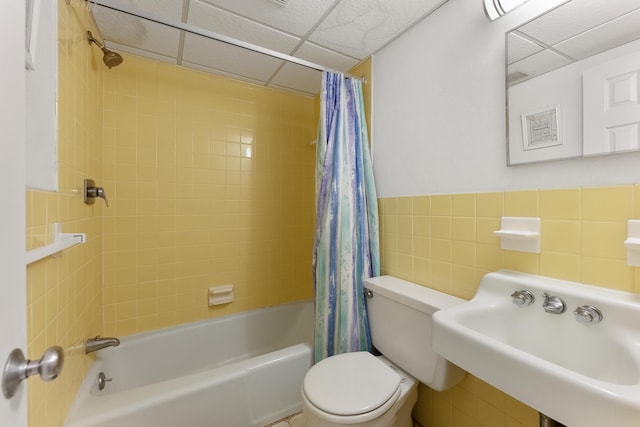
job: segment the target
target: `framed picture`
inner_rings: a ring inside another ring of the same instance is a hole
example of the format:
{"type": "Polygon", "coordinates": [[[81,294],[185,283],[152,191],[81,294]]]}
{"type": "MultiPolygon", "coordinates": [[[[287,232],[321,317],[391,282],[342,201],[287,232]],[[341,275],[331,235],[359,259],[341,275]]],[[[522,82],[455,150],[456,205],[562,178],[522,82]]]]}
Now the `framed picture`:
{"type": "Polygon", "coordinates": [[[560,106],[545,108],[525,113],[521,115],[523,139],[523,150],[527,151],[562,145],[561,129],[561,121],[560,106]]]}
{"type": "Polygon", "coordinates": [[[34,69],[35,61],[35,56],[38,25],[38,20],[40,13],[40,0],[26,0],[26,18],[25,27],[26,35],[25,42],[26,40],[25,51],[25,64],[27,69],[34,69]]]}

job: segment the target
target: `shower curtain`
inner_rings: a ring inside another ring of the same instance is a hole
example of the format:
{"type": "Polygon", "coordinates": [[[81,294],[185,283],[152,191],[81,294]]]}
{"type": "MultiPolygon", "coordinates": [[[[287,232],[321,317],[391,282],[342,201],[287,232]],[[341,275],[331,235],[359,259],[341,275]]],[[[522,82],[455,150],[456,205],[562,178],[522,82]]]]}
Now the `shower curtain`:
{"type": "Polygon", "coordinates": [[[372,349],[364,293],[363,279],[379,275],[380,271],[378,213],[362,94],[362,81],[355,79],[345,79],[344,74],[324,72],[323,77],[316,163],[316,222],[313,261],[316,318],[315,331],[315,361],[335,354],[372,349]]]}

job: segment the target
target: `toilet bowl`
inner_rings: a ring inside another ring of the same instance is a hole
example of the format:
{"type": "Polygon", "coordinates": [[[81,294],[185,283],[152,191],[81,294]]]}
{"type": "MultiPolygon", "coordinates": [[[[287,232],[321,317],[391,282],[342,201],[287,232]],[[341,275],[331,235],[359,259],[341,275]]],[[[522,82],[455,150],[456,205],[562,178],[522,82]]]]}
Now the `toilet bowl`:
{"type": "Polygon", "coordinates": [[[464,302],[459,298],[390,276],[382,276],[365,280],[365,286],[368,291],[367,306],[373,345],[384,355],[374,356],[368,352],[357,352],[341,354],[329,357],[315,364],[306,374],[302,388],[303,412],[308,427],[328,427],[343,426],[366,427],[412,427],[411,411],[417,399],[418,381],[438,390],[443,390],[457,384],[466,373],[431,350],[431,315],[437,310],[464,302]]]}
{"type": "Polygon", "coordinates": [[[303,386],[303,410],[308,427],[326,427],[346,425],[368,427],[398,426],[411,425],[411,411],[417,399],[417,380],[393,364],[383,356],[375,356],[367,352],[353,352],[327,358],[315,365],[305,378],[303,386]]]}

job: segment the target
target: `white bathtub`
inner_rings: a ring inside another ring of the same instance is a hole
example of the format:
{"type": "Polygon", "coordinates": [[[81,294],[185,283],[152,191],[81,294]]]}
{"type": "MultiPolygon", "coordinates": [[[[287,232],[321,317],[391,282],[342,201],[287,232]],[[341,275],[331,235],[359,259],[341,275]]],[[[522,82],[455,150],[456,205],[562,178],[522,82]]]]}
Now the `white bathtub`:
{"type": "Polygon", "coordinates": [[[313,308],[312,303],[293,303],[189,324],[123,338],[119,347],[101,350],[80,389],[65,423],[67,427],[109,426],[126,427],[219,427],[260,427],[301,410],[301,387],[304,376],[312,364],[313,308]],[[101,371],[111,380],[101,392],[97,389],[97,378],[101,371]]]}

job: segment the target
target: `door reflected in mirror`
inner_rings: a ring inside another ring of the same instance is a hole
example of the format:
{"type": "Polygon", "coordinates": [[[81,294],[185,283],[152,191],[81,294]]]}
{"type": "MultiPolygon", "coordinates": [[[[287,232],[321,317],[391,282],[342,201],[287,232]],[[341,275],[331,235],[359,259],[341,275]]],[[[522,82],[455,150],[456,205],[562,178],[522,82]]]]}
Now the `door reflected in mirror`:
{"type": "Polygon", "coordinates": [[[553,160],[640,150],[640,0],[571,0],[506,33],[507,165],[514,165],[553,160]]]}

